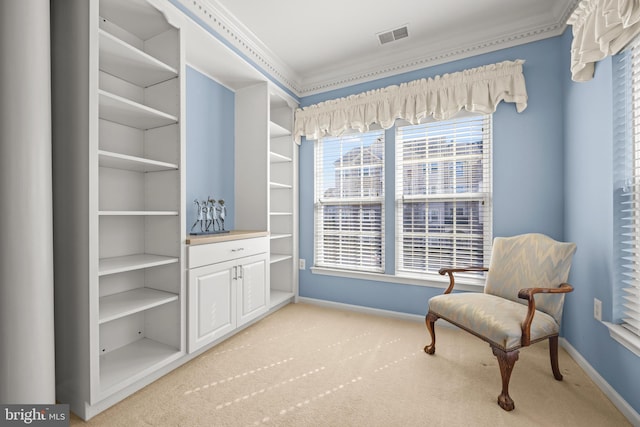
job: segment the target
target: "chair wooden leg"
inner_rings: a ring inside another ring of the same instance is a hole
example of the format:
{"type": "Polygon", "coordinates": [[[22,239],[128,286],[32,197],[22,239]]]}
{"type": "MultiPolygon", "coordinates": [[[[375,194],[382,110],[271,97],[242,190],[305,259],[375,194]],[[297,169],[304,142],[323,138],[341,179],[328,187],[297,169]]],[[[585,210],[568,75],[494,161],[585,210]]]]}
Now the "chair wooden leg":
{"type": "Polygon", "coordinates": [[[431,338],[431,343],[423,348],[426,353],[431,355],[435,353],[435,344],[436,340],[434,326],[435,322],[439,317],[430,312],[426,316],[425,320],[426,322],[426,326],[430,334],[431,338]]]}
{"type": "Polygon", "coordinates": [[[549,338],[549,352],[550,356],[551,366],[555,379],[562,382],[563,377],[559,370],[558,359],[558,336],[554,336],[549,338]]]}
{"type": "Polygon", "coordinates": [[[502,382],[502,391],[498,398],[498,403],[501,408],[507,411],[512,411],[515,407],[514,403],[509,395],[508,390],[511,374],[516,361],[518,360],[519,354],[519,350],[507,352],[501,349],[492,346],[493,354],[497,357],[501,374],[502,382]]]}

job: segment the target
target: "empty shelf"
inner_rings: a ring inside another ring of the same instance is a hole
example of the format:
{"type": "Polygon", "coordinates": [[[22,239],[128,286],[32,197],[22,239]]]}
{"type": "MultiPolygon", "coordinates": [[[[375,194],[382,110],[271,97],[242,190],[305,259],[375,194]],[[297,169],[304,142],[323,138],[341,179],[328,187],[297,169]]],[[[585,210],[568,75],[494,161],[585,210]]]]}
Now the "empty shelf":
{"type": "Polygon", "coordinates": [[[291,131],[290,131],[274,122],[270,122],[269,127],[270,137],[274,138],[283,136],[287,136],[291,135],[291,131]]]}
{"type": "Polygon", "coordinates": [[[176,69],[162,62],[157,59],[102,30],[99,30],[99,68],[104,71],[143,88],[177,77],[178,73],[176,69]]]}
{"type": "Polygon", "coordinates": [[[270,263],[274,263],[278,262],[292,259],[292,255],[286,254],[281,254],[271,253],[270,256],[270,263]]]}
{"type": "Polygon", "coordinates": [[[109,395],[111,387],[121,389],[174,360],[178,359],[182,354],[178,349],[147,338],[143,338],[130,344],[100,356],[100,384],[101,390],[104,395],[109,395]]]}
{"type": "Polygon", "coordinates": [[[285,291],[278,290],[271,288],[270,291],[270,307],[273,307],[281,303],[282,303],[291,298],[294,297],[294,293],[285,291]]]}
{"type": "Polygon", "coordinates": [[[100,259],[99,264],[98,273],[100,276],[105,275],[153,267],[178,262],[180,258],[146,254],[137,254],[135,255],[123,256],[119,257],[105,258],[100,259]]]}
{"type": "Polygon", "coordinates": [[[270,236],[272,240],[276,239],[280,239],[285,238],[292,237],[292,234],[274,233],[270,234],[270,236]]]}
{"type": "Polygon", "coordinates": [[[99,90],[99,118],[143,130],[164,126],[178,122],[177,117],[171,115],[102,90],[99,90]]]}
{"type": "Polygon", "coordinates": [[[271,189],[291,189],[292,187],[291,185],[274,182],[270,182],[269,184],[271,189]]]}
{"type": "Polygon", "coordinates": [[[99,159],[99,165],[103,167],[141,172],[150,172],[170,170],[175,170],[179,168],[176,164],[152,160],[144,158],[117,153],[100,150],[98,151],[99,159]]]}
{"type": "Polygon", "coordinates": [[[102,210],[98,212],[100,216],[176,216],[179,214],[178,211],[138,211],[116,210],[102,210]]]}
{"type": "Polygon", "coordinates": [[[273,163],[283,163],[292,162],[292,158],[275,152],[270,152],[270,162],[273,163]]]}
{"type": "Polygon", "coordinates": [[[171,293],[148,288],[140,288],[128,291],[106,296],[100,298],[99,307],[99,323],[103,323],[136,313],[174,301],[178,299],[178,295],[171,293]]]}

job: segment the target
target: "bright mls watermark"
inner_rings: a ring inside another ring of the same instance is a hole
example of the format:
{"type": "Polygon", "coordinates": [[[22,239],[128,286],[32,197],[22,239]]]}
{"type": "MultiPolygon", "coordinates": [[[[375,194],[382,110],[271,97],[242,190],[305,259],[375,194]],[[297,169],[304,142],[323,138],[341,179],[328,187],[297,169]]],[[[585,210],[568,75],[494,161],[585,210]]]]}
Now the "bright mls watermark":
{"type": "Polygon", "coordinates": [[[20,405],[14,404],[12,405],[0,405],[0,427],[21,426],[56,427],[68,427],[70,423],[69,418],[69,404],[41,405],[20,405]]]}

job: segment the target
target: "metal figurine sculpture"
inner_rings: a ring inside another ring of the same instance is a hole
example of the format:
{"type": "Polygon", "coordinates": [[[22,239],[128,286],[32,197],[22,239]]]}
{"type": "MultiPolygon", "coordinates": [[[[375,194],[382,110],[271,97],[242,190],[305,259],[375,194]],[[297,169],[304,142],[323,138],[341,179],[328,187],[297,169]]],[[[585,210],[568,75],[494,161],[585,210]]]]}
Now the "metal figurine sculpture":
{"type": "Polygon", "coordinates": [[[219,224],[221,224],[220,230],[224,231],[225,230],[224,225],[224,223],[226,215],[226,208],[224,204],[224,199],[223,201],[222,199],[218,201],[219,207],[218,209],[219,213],[218,215],[220,219],[219,224]]]}
{"type": "Polygon", "coordinates": [[[200,201],[196,198],[193,202],[196,210],[196,219],[191,229],[191,234],[194,235],[208,234],[229,233],[224,228],[224,222],[227,212],[226,206],[224,206],[224,200],[217,201],[210,196],[209,195],[208,199],[200,201]],[[193,232],[194,228],[200,223],[200,231],[193,232]]]}
{"type": "Polygon", "coordinates": [[[215,206],[216,201],[209,196],[208,201],[204,202],[207,210],[207,220],[205,230],[207,232],[215,232],[215,228],[217,213],[215,206]]]}
{"type": "Polygon", "coordinates": [[[212,227],[214,221],[213,218],[213,214],[215,210],[214,206],[212,204],[210,207],[208,203],[212,202],[210,196],[207,201],[203,201],[204,205],[203,211],[204,210],[206,215],[205,224],[205,231],[209,231],[210,227],[212,227]]]}
{"type": "Polygon", "coordinates": [[[194,231],[193,230],[198,223],[200,224],[200,230],[203,231],[203,208],[200,204],[200,202],[196,199],[194,200],[194,204],[196,207],[196,220],[192,226],[190,231],[194,231]]]}

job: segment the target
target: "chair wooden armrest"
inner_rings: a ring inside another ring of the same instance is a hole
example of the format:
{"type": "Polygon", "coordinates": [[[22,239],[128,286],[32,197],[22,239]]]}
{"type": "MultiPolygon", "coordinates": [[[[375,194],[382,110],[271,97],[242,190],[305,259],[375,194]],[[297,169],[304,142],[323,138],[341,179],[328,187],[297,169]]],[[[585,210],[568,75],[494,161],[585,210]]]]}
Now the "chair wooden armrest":
{"type": "Polygon", "coordinates": [[[442,268],[439,270],[439,274],[442,275],[448,274],[449,278],[449,286],[444,292],[444,294],[448,294],[452,291],[455,284],[454,273],[461,272],[473,272],[488,271],[489,269],[485,267],[467,267],[465,268],[442,268]]]}
{"type": "Polygon", "coordinates": [[[530,329],[536,309],[534,295],[538,293],[558,294],[559,293],[568,293],[573,291],[573,287],[567,283],[562,283],[556,288],[527,288],[521,289],[518,293],[518,298],[525,299],[528,301],[528,311],[522,326],[522,335],[521,342],[522,346],[526,346],[530,345],[530,329]]]}

